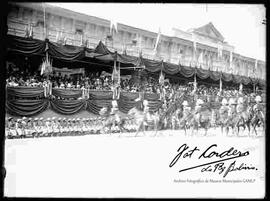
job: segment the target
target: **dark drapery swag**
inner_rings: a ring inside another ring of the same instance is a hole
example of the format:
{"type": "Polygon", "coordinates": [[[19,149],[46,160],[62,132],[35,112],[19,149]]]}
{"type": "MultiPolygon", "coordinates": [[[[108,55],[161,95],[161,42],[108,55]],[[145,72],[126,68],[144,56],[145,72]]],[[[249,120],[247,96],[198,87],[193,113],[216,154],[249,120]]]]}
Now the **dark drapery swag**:
{"type": "Polygon", "coordinates": [[[17,116],[33,116],[43,112],[44,111],[49,108],[50,102],[48,99],[33,100],[23,99],[19,99],[17,100],[7,100],[6,103],[6,110],[9,114],[17,116]]]}
{"type": "Polygon", "coordinates": [[[82,96],[82,90],[78,89],[70,89],[68,90],[59,88],[55,88],[53,89],[52,90],[52,94],[57,97],[66,98],[64,99],[69,98],[76,98],[76,99],[82,96]]]}
{"type": "Polygon", "coordinates": [[[77,47],[69,45],[62,45],[55,43],[51,42],[47,39],[43,41],[36,39],[29,39],[21,37],[15,36],[7,36],[7,50],[19,53],[30,56],[34,54],[44,55],[47,50],[50,56],[69,61],[77,61],[82,60],[86,57],[94,58],[100,60],[107,61],[111,61],[115,60],[121,63],[130,64],[137,66],[144,65],[146,70],[152,73],[158,72],[162,70],[167,74],[171,75],[175,75],[179,73],[188,78],[192,77],[195,73],[201,79],[206,79],[209,77],[214,81],[221,79],[226,82],[231,82],[235,84],[242,83],[246,85],[255,83],[265,87],[265,81],[260,79],[251,79],[247,77],[243,76],[233,75],[228,73],[218,72],[196,68],[188,66],[182,66],[161,61],[157,61],[146,59],[140,55],[137,57],[132,56],[110,51],[101,41],[99,43],[95,49],[91,49],[84,47],[77,47]]]}
{"type": "Polygon", "coordinates": [[[44,96],[44,88],[42,87],[25,87],[19,86],[21,87],[7,87],[7,90],[6,90],[8,97],[11,96],[23,98],[36,98],[38,97],[43,98],[44,96]]]}
{"type": "MultiPolygon", "coordinates": [[[[66,100],[56,99],[51,99],[45,98],[31,100],[27,99],[11,99],[7,98],[6,103],[6,111],[10,114],[17,116],[33,116],[38,114],[44,111],[49,108],[58,113],[65,115],[69,115],[77,113],[83,110],[86,110],[94,114],[99,114],[100,109],[103,107],[111,107],[112,101],[112,91],[89,91],[89,99],[74,100],[64,99],[66,100]]],[[[139,98],[139,93],[122,92],[118,101],[119,110],[126,114],[136,103],[135,99],[139,98]]],[[[29,88],[25,91],[25,87],[16,87],[18,88],[9,87],[8,93],[25,94],[20,97],[28,98],[32,98],[41,94],[43,95],[43,88],[29,88]]],[[[53,89],[53,94],[60,97],[65,98],[78,98],[81,94],[80,90],[53,89]]],[[[159,96],[158,94],[153,94],[147,93],[141,98],[149,100],[149,105],[150,111],[157,111],[160,106],[161,106],[161,102],[158,100],[159,96]]]]}

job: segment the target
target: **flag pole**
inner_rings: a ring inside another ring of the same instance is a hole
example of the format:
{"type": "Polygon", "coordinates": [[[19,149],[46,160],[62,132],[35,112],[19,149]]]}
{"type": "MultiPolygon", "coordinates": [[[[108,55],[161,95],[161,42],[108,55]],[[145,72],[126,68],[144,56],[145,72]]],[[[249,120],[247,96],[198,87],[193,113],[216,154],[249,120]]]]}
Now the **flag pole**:
{"type": "Polygon", "coordinates": [[[44,32],[45,40],[47,38],[46,27],[46,14],[45,3],[43,3],[43,8],[44,22],[44,32]]]}
{"type": "Polygon", "coordinates": [[[222,92],[222,80],[220,75],[220,92],[222,92]]]}

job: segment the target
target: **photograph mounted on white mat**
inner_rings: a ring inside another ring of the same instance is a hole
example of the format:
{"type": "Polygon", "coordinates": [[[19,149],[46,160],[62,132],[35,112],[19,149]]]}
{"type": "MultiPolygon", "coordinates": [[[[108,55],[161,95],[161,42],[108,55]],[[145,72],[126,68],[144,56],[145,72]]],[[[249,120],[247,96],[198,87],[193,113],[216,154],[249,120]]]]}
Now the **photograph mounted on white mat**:
{"type": "Polygon", "coordinates": [[[6,197],[47,197],[158,198],[265,198],[265,137],[266,115],[266,72],[265,53],[266,13],[264,4],[194,4],[78,3],[30,3],[8,2],[7,33],[5,128],[5,156],[4,165],[6,172],[4,184],[4,193],[6,197]]]}

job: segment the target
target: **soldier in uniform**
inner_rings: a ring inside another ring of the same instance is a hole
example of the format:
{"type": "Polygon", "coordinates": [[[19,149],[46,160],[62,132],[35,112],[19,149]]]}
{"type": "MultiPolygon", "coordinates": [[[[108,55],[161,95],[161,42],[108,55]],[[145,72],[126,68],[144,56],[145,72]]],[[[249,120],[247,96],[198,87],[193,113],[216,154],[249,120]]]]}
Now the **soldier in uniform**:
{"type": "Polygon", "coordinates": [[[34,118],[36,119],[33,119],[33,137],[37,137],[39,129],[38,131],[38,118],[34,118]]]}
{"type": "Polygon", "coordinates": [[[27,121],[27,123],[25,129],[25,134],[28,138],[28,136],[32,137],[34,132],[33,127],[32,118],[29,118],[27,121]]]}
{"type": "Polygon", "coordinates": [[[190,116],[191,112],[191,108],[189,106],[187,101],[185,101],[187,100],[183,101],[182,106],[183,104],[183,116],[181,120],[180,119],[180,124],[182,124],[182,122],[185,122],[186,125],[188,125],[187,118],[190,116]]]}
{"type": "Polygon", "coordinates": [[[51,135],[53,132],[52,127],[51,118],[48,117],[45,123],[46,127],[45,130],[46,130],[45,134],[46,132],[45,136],[51,136],[51,135]]]}
{"type": "Polygon", "coordinates": [[[147,105],[149,104],[148,101],[149,100],[143,100],[143,106],[144,120],[145,125],[147,125],[147,121],[150,120],[149,106],[147,105]]]}
{"type": "Polygon", "coordinates": [[[230,98],[229,101],[229,107],[228,114],[229,118],[235,117],[234,116],[236,113],[236,102],[234,98],[230,98]]]}
{"type": "Polygon", "coordinates": [[[244,99],[241,97],[239,97],[237,103],[236,110],[237,114],[241,114],[244,110],[244,99]]]}
{"type": "Polygon", "coordinates": [[[17,122],[12,118],[10,126],[10,131],[14,139],[15,138],[17,137],[17,132],[16,128],[17,122]]]}
{"type": "Polygon", "coordinates": [[[83,134],[86,134],[87,133],[86,122],[86,118],[82,118],[81,125],[81,130],[83,134]]]}
{"type": "Polygon", "coordinates": [[[47,135],[47,131],[46,122],[45,122],[43,117],[40,117],[38,123],[39,130],[38,131],[38,136],[46,136],[47,135]]]}
{"type": "Polygon", "coordinates": [[[10,136],[12,138],[16,137],[17,133],[16,132],[16,128],[14,119],[11,117],[9,117],[8,120],[8,136],[10,136]]]}
{"type": "Polygon", "coordinates": [[[20,138],[23,134],[22,121],[22,119],[17,119],[15,126],[17,135],[16,134],[16,138],[20,138]]]}
{"type": "MultiPolygon", "coordinates": [[[[261,105],[262,100],[261,95],[260,97],[259,95],[255,97],[255,102],[256,102],[254,106],[253,105],[253,109],[256,114],[260,114],[263,120],[262,121],[264,121],[265,117],[263,110],[262,103],[261,105]]],[[[265,122],[261,122],[263,123],[265,122]]]]}
{"type": "Polygon", "coordinates": [[[110,113],[111,115],[115,115],[115,120],[116,122],[120,122],[120,117],[118,113],[119,109],[118,111],[118,105],[116,100],[113,100],[112,103],[112,108],[110,113]]]}
{"type": "Polygon", "coordinates": [[[52,117],[51,121],[52,135],[53,136],[57,136],[58,132],[59,134],[58,126],[57,122],[56,117],[52,117]]]}
{"type": "Polygon", "coordinates": [[[195,119],[198,123],[199,128],[200,127],[201,117],[202,104],[204,103],[203,100],[199,99],[197,99],[196,104],[194,110],[194,115],[195,119]]]}
{"type": "Polygon", "coordinates": [[[262,100],[261,96],[256,96],[255,98],[255,102],[256,102],[254,106],[253,105],[253,109],[256,113],[256,111],[262,111],[262,105],[261,104],[262,100]]]}
{"type": "Polygon", "coordinates": [[[219,110],[219,113],[223,122],[224,118],[225,117],[228,115],[228,110],[229,110],[228,106],[228,102],[224,97],[222,100],[222,105],[219,110]]]}

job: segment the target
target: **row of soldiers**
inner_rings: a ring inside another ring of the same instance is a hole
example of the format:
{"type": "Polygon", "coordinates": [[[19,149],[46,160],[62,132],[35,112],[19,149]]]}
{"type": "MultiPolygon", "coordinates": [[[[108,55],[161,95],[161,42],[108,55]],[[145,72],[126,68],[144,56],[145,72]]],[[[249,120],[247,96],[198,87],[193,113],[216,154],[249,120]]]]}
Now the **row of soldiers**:
{"type": "MultiPolygon", "coordinates": [[[[241,97],[237,98],[239,99],[231,98],[228,100],[225,98],[223,99],[221,103],[222,105],[219,110],[219,113],[222,114],[227,113],[229,117],[234,115],[239,114],[244,111],[245,108],[244,103],[244,99],[241,97]]],[[[262,100],[261,96],[256,96],[255,101],[256,103],[254,104],[252,108],[255,112],[259,111],[263,111],[262,104],[262,100]]],[[[183,115],[184,117],[189,115],[191,112],[191,108],[186,100],[182,102],[183,108],[183,115]]],[[[194,113],[195,115],[200,113],[202,109],[202,105],[204,104],[204,101],[200,99],[198,99],[195,106],[194,111],[194,113]]],[[[178,112],[178,110],[175,111],[178,112]]]]}
{"type": "MultiPolygon", "coordinates": [[[[12,117],[8,117],[6,121],[5,133],[7,138],[13,138],[36,137],[57,136],[74,135],[95,134],[99,134],[103,129],[104,117],[90,118],[63,118],[59,117],[59,118],[54,117],[45,119],[43,117],[37,118],[28,118],[24,117],[21,119],[15,119],[12,117]]],[[[125,128],[130,131],[135,129],[134,125],[131,119],[128,119],[127,118],[125,128]]],[[[111,132],[119,132],[119,128],[113,127],[111,132]]]]}

